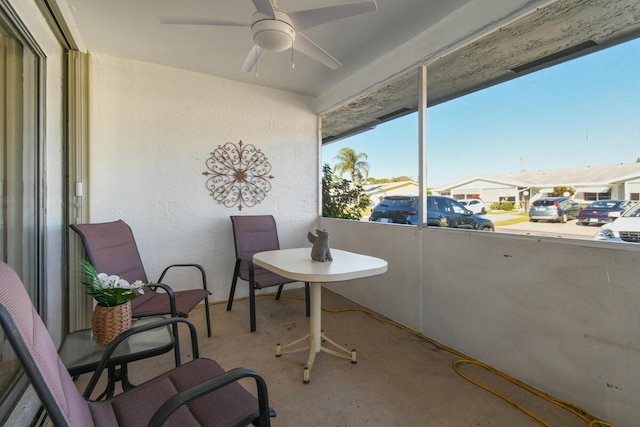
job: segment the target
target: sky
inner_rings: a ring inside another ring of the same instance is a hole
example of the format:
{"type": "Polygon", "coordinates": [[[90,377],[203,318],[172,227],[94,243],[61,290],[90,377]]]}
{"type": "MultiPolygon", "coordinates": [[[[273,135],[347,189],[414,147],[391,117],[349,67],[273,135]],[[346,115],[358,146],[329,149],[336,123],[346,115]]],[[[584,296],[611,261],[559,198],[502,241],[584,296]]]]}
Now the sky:
{"type": "MultiPolygon", "coordinates": [[[[469,177],[499,173],[545,170],[636,162],[640,155],[640,38],[602,51],[539,71],[427,109],[427,186],[437,187],[469,177]]],[[[370,167],[369,176],[375,178],[389,178],[401,176],[418,177],[418,116],[414,113],[378,126],[373,130],[323,146],[322,161],[333,167],[338,150],[347,145],[358,153],[366,153],[370,167]]]]}

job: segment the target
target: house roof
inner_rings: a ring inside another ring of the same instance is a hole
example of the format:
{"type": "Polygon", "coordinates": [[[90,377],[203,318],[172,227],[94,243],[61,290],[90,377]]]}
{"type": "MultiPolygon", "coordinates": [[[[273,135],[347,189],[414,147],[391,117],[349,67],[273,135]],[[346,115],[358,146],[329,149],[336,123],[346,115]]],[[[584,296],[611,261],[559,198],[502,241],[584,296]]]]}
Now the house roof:
{"type": "Polygon", "coordinates": [[[435,188],[434,191],[442,192],[476,181],[486,181],[520,187],[534,187],[539,188],[543,187],[566,186],[580,187],[595,190],[592,192],[601,192],[596,190],[609,187],[614,184],[640,178],[640,162],[634,163],[624,163],[611,165],[589,166],[577,168],[531,171],[525,171],[514,173],[498,174],[470,177],[435,188]]]}
{"type": "MultiPolygon", "coordinates": [[[[399,181],[397,182],[393,182],[378,184],[368,184],[363,186],[364,193],[371,196],[373,194],[378,194],[401,189],[407,187],[412,187],[419,188],[419,184],[414,181],[399,181]]],[[[418,190],[410,192],[413,194],[418,190]]]]}

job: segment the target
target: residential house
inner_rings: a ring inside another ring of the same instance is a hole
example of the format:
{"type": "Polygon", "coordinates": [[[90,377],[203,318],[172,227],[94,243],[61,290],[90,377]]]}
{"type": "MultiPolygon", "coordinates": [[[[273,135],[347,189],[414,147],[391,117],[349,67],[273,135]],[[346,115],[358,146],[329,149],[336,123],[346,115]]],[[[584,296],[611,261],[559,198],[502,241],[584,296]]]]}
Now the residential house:
{"type": "Polygon", "coordinates": [[[579,200],[590,201],[607,199],[640,200],[640,162],[613,165],[591,166],[578,168],[532,171],[524,171],[515,173],[497,174],[466,178],[434,189],[436,193],[450,196],[457,199],[472,198],[479,198],[490,203],[502,201],[507,201],[528,203],[542,197],[554,196],[554,187],[567,187],[573,189],[573,197],[579,200]]]}
{"type": "Polygon", "coordinates": [[[368,184],[363,186],[364,193],[370,197],[373,205],[375,205],[385,197],[397,195],[416,195],[419,191],[419,183],[412,181],[399,181],[397,182],[393,182],[378,184],[368,184]]]}

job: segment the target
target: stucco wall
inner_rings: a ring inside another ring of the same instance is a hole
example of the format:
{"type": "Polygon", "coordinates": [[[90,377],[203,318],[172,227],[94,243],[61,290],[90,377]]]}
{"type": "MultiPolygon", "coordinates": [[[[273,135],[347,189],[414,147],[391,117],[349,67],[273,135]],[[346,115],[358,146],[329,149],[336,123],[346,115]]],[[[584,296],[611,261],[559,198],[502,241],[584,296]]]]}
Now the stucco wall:
{"type": "MultiPolygon", "coordinates": [[[[185,71],[92,52],[91,99],[90,190],[90,214],[92,223],[122,219],[132,227],[150,280],[157,280],[164,266],[178,262],[195,262],[204,266],[214,301],[227,299],[235,259],[229,215],[273,214],[278,224],[281,247],[303,244],[307,230],[313,229],[318,209],[318,180],[317,117],[310,108],[311,100],[305,97],[185,71]],[[216,202],[206,188],[206,160],[217,146],[229,142],[236,143],[252,144],[267,156],[272,166],[272,188],[263,202],[254,207],[228,208],[216,202]]],[[[178,289],[186,288],[189,277],[181,274],[163,280],[178,289]]],[[[247,286],[239,286],[237,296],[247,295],[247,286]]]]}
{"type": "Polygon", "coordinates": [[[640,426],[640,380],[639,312],[640,290],[637,285],[640,249],[635,245],[620,245],[601,242],[440,229],[418,230],[414,227],[323,219],[319,226],[329,230],[333,247],[380,257],[389,261],[389,271],[383,276],[326,286],[337,292],[450,347],[492,366],[549,394],[576,404],[593,414],[621,426],[640,426]]]}
{"type": "Polygon", "coordinates": [[[384,275],[337,284],[327,284],[326,287],[415,330],[420,330],[421,284],[421,264],[417,262],[420,258],[421,251],[418,227],[408,226],[397,226],[359,221],[341,220],[322,218],[319,226],[330,231],[330,245],[334,248],[348,250],[382,258],[388,260],[388,272],[384,275]]]}

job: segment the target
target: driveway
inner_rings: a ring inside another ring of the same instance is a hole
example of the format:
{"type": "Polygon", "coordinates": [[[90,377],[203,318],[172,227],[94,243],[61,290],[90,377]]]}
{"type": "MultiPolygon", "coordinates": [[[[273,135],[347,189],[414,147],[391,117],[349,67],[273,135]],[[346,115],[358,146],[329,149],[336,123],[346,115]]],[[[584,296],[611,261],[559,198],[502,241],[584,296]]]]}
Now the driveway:
{"type": "MultiPolygon", "coordinates": [[[[526,220],[516,224],[501,226],[496,226],[495,232],[518,234],[536,235],[573,238],[592,240],[598,232],[600,226],[583,226],[577,223],[576,220],[571,220],[564,224],[551,222],[540,221],[535,223],[526,220]]],[[[503,221],[519,218],[521,216],[511,213],[488,214],[486,217],[492,220],[494,224],[503,221]]],[[[368,221],[369,216],[361,217],[361,221],[368,221]]]]}
{"type": "Polygon", "coordinates": [[[582,226],[574,220],[571,220],[566,223],[560,223],[540,221],[534,223],[528,221],[510,225],[496,227],[496,232],[519,234],[540,235],[546,236],[565,237],[592,240],[599,230],[600,226],[582,226]]]}

